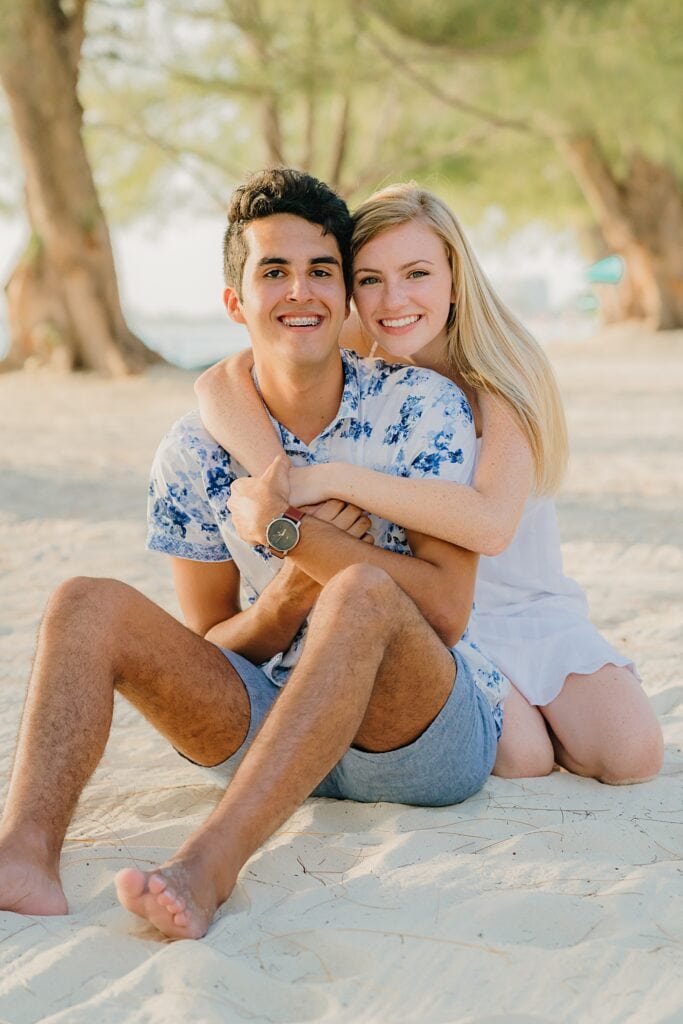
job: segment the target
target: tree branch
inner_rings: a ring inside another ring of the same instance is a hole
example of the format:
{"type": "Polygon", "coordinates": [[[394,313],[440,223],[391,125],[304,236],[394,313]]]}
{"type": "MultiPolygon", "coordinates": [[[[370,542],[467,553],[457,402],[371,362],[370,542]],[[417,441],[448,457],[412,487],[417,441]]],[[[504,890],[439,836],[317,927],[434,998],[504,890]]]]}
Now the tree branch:
{"type": "Polygon", "coordinates": [[[483,121],[496,128],[513,130],[528,135],[546,138],[547,134],[529,122],[516,119],[501,117],[492,112],[447,93],[428,77],[407,63],[404,58],[395,52],[366,25],[365,32],[367,38],[383,57],[405,77],[419,86],[426,92],[446,105],[463,113],[483,121]]]}
{"type": "Polygon", "coordinates": [[[342,98],[342,106],[334,142],[330,176],[330,184],[334,189],[338,189],[348,148],[351,101],[348,91],[342,98]]]}

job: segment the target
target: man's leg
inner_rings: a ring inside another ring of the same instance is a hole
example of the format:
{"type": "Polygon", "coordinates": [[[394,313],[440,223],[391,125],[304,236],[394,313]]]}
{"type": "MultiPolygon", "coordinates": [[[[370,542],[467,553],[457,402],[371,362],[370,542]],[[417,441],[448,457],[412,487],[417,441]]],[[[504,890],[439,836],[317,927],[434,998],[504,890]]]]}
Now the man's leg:
{"type": "Polygon", "coordinates": [[[18,740],[16,756],[0,830],[0,908],[39,915],[68,912],[59,877],[59,858],[64,836],[82,789],[101,758],[110,730],[115,688],[126,697],[170,742],[194,761],[209,765],[223,761],[241,745],[249,727],[249,701],[240,678],[222,653],[130,587],[113,580],[81,579],[68,580],[51,597],[42,624],[18,740]]]}
{"type": "Polygon", "coordinates": [[[428,728],[450,696],[455,674],[453,658],[411,601],[384,572],[363,564],[345,569],[325,586],[311,620],[303,655],[215,811],[168,862],[152,873],[127,868],[116,876],[120,900],[131,910],[148,919],[170,937],[199,937],[205,933],[218,906],[229,896],[240,870],[257,848],[283,823],[337,763],[352,744],[371,752],[389,751],[410,744],[428,728]]]}

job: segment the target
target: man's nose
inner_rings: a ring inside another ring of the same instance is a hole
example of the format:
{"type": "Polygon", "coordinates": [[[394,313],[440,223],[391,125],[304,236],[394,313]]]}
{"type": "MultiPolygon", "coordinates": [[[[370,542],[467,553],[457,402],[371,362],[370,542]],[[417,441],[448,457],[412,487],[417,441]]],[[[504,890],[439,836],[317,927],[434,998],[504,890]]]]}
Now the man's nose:
{"type": "Polygon", "coordinates": [[[294,274],[291,279],[287,296],[288,300],[299,302],[310,300],[312,294],[311,289],[311,283],[308,274],[294,274]]]}

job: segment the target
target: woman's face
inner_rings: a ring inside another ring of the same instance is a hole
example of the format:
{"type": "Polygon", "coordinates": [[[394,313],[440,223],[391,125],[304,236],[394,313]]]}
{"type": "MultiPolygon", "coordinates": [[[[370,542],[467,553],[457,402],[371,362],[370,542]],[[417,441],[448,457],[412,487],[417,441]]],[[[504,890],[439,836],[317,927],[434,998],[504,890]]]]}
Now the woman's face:
{"type": "Polygon", "coordinates": [[[415,220],[389,228],[375,237],[359,250],[354,261],[353,298],[364,329],[383,349],[400,358],[410,358],[427,346],[439,351],[441,342],[445,350],[447,321],[453,293],[452,274],[444,244],[432,228],[422,219],[415,220]]]}

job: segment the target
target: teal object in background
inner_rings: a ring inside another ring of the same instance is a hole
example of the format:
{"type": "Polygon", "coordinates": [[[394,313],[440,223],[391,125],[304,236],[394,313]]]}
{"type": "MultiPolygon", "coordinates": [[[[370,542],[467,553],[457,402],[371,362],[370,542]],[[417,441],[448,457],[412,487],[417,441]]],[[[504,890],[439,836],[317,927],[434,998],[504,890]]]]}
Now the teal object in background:
{"type": "Polygon", "coordinates": [[[592,264],[586,271],[586,277],[589,282],[593,284],[618,284],[621,280],[624,274],[624,261],[619,255],[611,255],[592,264]]]}

